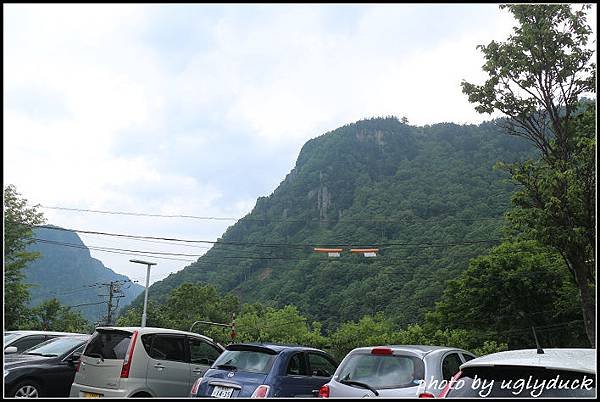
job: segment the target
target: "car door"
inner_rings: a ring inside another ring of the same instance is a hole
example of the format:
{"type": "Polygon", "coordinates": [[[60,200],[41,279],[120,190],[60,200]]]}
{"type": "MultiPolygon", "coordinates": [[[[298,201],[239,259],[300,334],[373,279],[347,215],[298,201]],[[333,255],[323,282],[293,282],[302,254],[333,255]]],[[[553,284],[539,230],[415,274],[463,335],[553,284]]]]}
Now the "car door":
{"type": "Polygon", "coordinates": [[[313,396],[311,391],[317,390],[331,379],[337,368],[337,363],[328,356],[323,353],[309,351],[307,354],[307,359],[311,385],[308,391],[308,396],[313,396]]]}
{"type": "Polygon", "coordinates": [[[154,391],[157,396],[172,397],[183,397],[188,396],[191,385],[189,383],[189,364],[186,357],[185,336],[174,334],[153,334],[151,340],[151,344],[146,372],[147,373],[146,380],[148,387],[154,391]]]}
{"type": "Polygon", "coordinates": [[[76,362],[70,360],[71,356],[76,353],[82,353],[85,347],[85,344],[83,344],[59,360],[55,364],[48,368],[48,372],[43,374],[46,381],[47,386],[52,388],[51,394],[54,396],[63,396],[68,397],[72,383],[73,383],[76,371],[76,362]]]}
{"type": "Polygon", "coordinates": [[[312,383],[308,370],[304,352],[300,351],[289,354],[285,372],[280,375],[278,379],[277,394],[274,396],[281,397],[291,397],[312,396],[309,389],[312,383]]]}
{"type": "Polygon", "coordinates": [[[190,360],[189,369],[189,383],[190,388],[198,378],[203,376],[205,373],[221,354],[221,350],[203,339],[190,336],[187,337],[188,343],[190,360]]]}

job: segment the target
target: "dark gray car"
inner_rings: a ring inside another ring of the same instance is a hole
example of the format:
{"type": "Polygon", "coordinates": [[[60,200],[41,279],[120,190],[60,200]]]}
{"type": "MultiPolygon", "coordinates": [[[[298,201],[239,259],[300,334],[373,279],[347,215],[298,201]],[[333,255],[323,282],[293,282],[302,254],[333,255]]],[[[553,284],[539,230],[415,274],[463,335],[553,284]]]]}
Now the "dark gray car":
{"type": "Polygon", "coordinates": [[[345,397],[349,398],[372,397],[437,397],[446,384],[442,380],[449,380],[459,369],[460,365],[467,361],[476,358],[473,354],[461,349],[448,347],[413,345],[394,345],[357,348],[353,350],[343,359],[331,380],[319,390],[319,397],[345,397]]]}

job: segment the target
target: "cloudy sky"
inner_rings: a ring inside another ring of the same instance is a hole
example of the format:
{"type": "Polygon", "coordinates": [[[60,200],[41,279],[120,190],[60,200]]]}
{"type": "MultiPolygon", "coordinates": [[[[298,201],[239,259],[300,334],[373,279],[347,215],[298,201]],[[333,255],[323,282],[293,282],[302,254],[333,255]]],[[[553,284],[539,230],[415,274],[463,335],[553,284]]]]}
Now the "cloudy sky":
{"type": "MultiPolygon", "coordinates": [[[[4,184],[12,183],[31,204],[41,204],[48,223],[79,230],[214,241],[236,220],[212,220],[115,215],[50,209],[56,207],[153,214],[240,218],[252,209],[258,196],[269,195],[293,167],[301,146],[309,139],[362,118],[385,115],[406,116],[411,124],[420,125],[442,122],[477,123],[489,117],[477,114],[461,92],[460,81],[483,82],[482,58],[475,45],[506,39],[514,20],[495,5],[225,5],[9,4],[4,7],[4,184]]],[[[207,246],[181,246],[95,235],[80,235],[87,246],[201,255],[207,246]]],[[[128,262],[132,256],[92,250],[92,255],[114,270],[143,282],[146,268],[128,262]]],[[[151,283],[187,266],[187,261],[145,258],[158,263],[151,275],[151,283]]]]}

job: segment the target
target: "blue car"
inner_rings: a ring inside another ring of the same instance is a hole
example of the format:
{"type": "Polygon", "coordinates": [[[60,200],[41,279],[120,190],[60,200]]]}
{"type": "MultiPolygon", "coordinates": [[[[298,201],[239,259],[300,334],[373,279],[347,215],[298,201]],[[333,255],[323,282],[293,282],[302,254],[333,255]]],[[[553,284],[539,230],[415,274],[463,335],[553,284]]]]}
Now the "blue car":
{"type": "Polygon", "coordinates": [[[264,344],[230,344],[204,375],[195,382],[191,390],[191,397],[218,397],[222,398],[249,397],[255,398],[274,397],[314,397],[322,385],[328,382],[335,371],[338,364],[330,355],[323,351],[307,347],[288,345],[264,344]]]}

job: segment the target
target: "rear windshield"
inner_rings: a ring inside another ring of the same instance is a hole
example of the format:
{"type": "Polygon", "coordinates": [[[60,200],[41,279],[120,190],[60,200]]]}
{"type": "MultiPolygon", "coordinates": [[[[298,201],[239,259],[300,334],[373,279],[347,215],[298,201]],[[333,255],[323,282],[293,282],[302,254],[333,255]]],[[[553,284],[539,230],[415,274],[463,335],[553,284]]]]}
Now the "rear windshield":
{"type": "Polygon", "coordinates": [[[220,365],[225,369],[235,370],[266,374],[269,372],[276,357],[276,355],[265,353],[265,352],[245,350],[225,350],[214,363],[213,368],[219,368],[220,365]]]}
{"type": "Polygon", "coordinates": [[[343,364],[336,379],[338,382],[349,381],[357,381],[368,385],[376,389],[397,388],[402,388],[415,386],[419,385],[419,381],[424,379],[424,363],[420,358],[412,356],[402,355],[375,355],[362,353],[358,353],[350,356],[343,364]]]}
{"type": "Polygon", "coordinates": [[[104,359],[116,359],[123,360],[128,349],[132,333],[121,331],[103,331],[96,331],[86,348],[83,355],[93,357],[100,357],[104,359]]]}
{"type": "Polygon", "coordinates": [[[595,397],[595,374],[590,374],[561,370],[552,370],[543,368],[510,366],[481,367],[467,368],[458,380],[447,393],[447,398],[482,397],[522,397],[526,398],[547,397],[595,397]]]}
{"type": "Polygon", "coordinates": [[[85,343],[85,339],[80,338],[64,337],[58,337],[46,341],[30,348],[23,352],[25,354],[39,355],[46,356],[60,356],[85,343]]]}

